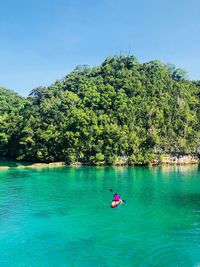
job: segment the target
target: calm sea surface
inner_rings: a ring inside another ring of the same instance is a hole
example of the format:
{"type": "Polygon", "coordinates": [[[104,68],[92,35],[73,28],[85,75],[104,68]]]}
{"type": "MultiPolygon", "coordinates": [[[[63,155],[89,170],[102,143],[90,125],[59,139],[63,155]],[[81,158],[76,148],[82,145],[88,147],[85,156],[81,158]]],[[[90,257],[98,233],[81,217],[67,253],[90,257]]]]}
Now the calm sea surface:
{"type": "Polygon", "coordinates": [[[145,168],[133,167],[128,168],[96,167],[72,167],[37,169],[16,169],[0,170],[0,267],[53,267],[70,266],[74,267],[119,266],[123,267],[130,266],[159,266],[164,267],[177,266],[200,267],[200,168],[196,165],[191,166],[145,168]],[[109,189],[120,194],[126,203],[114,209],[109,208],[112,195],[109,189]]]}

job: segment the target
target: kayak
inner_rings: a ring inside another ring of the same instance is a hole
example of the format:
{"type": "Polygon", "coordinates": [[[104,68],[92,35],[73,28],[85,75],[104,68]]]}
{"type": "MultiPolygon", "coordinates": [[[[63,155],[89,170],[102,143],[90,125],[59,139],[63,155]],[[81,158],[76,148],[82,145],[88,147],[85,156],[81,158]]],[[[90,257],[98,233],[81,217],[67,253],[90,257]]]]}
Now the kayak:
{"type": "Polygon", "coordinates": [[[124,202],[120,199],[119,201],[112,200],[110,207],[112,208],[116,208],[117,207],[123,203],[124,202]]]}

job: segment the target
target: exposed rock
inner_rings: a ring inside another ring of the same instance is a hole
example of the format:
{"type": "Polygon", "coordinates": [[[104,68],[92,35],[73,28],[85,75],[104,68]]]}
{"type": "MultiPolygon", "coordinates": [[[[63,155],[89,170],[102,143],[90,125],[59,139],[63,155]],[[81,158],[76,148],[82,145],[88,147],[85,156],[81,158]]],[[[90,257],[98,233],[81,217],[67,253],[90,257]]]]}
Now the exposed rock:
{"type": "Polygon", "coordinates": [[[51,167],[62,167],[66,165],[66,163],[64,162],[53,162],[51,163],[35,163],[31,165],[26,165],[28,166],[24,165],[21,165],[16,168],[36,168],[51,167]]]}
{"type": "Polygon", "coordinates": [[[50,166],[53,167],[61,167],[66,165],[66,163],[64,162],[53,162],[51,163],[48,164],[49,168],[50,166]]]}
{"type": "Polygon", "coordinates": [[[159,159],[155,159],[151,161],[149,165],[152,166],[153,165],[157,165],[161,164],[161,160],[159,159]]]}
{"type": "Polygon", "coordinates": [[[82,163],[78,161],[71,163],[70,166],[82,166],[82,163]]]}
{"type": "Polygon", "coordinates": [[[0,170],[7,169],[11,168],[8,166],[0,166],[0,170]]]}
{"type": "Polygon", "coordinates": [[[196,164],[200,161],[199,160],[197,156],[187,155],[180,155],[178,156],[172,156],[164,157],[161,159],[161,163],[164,164],[196,164]]]}

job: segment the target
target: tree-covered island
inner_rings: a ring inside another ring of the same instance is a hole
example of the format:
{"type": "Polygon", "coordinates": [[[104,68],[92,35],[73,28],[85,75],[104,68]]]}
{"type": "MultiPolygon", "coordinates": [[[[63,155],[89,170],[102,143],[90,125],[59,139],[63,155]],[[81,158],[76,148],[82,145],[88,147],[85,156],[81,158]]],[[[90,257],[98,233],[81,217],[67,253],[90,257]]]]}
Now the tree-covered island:
{"type": "Polygon", "coordinates": [[[183,70],[169,64],[165,65],[159,61],[153,61],[146,63],[141,63],[133,56],[107,57],[104,62],[99,66],[91,68],[85,65],[79,66],[62,80],[57,81],[49,87],[40,87],[33,89],[27,98],[20,97],[12,91],[0,88],[0,155],[20,160],[34,162],[45,162],[64,161],[69,164],[78,163],[96,165],[111,165],[125,163],[131,165],[145,165],[167,154],[175,153],[186,154],[198,154],[200,141],[200,81],[190,81],[183,70]]]}

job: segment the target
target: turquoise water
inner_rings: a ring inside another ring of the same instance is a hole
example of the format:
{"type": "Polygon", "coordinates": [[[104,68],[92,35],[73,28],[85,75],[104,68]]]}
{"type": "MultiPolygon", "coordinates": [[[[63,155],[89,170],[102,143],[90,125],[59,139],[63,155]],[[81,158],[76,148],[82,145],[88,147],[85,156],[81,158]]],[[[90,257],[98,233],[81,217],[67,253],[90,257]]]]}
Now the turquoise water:
{"type": "Polygon", "coordinates": [[[6,267],[40,267],[81,266],[85,267],[106,266],[160,266],[164,267],[175,266],[200,266],[200,169],[195,165],[190,167],[143,168],[81,167],[73,168],[69,167],[40,169],[9,169],[0,171],[0,267],[6,267]],[[112,196],[110,188],[119,193],[126,203],[113,210],[109,207],[112,196]]]}

